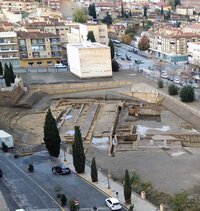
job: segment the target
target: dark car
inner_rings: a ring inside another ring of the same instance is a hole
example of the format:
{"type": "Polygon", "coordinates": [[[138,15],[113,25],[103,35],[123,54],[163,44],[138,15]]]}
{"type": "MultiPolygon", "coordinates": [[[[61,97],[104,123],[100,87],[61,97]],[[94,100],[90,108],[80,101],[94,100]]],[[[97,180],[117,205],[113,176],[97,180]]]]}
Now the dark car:
{"type": "Polygon", "coordinates": [[[2,169],[0,169],[0,178],[2,178],[3,174],[2,169]]]}
{"type": "Polygon", "coordinates": [[[62,166],[58,166],[60,165],[56,166],[53,166],[52,168],[52,172],[55,174],[66,175],[71,173],[71,171],[68,167],[62,166]]]}
{"type": "Polygon", "coordinates": [[[141,60],[135,60],[136,65],[137,64],[141,64],[141,60]]]}
{"type": "Polygon", "coordinates": [[[126,60],[126,57],[125,56],[121,56],[121,60],[126,60]]]}

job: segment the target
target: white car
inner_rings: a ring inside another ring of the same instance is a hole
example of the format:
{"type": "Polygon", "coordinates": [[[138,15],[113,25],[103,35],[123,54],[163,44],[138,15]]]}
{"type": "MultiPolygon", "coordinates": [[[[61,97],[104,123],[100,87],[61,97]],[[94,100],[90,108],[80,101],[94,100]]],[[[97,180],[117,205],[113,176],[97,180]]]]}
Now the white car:
{"type": "Polygon", "coordinates": [[[173,83],[180,84],[180,80],[177,78],[175,78],[174,81],[175,82],[173,83]]]}
{"type": "Polygon", "coordinates": [[[55,63],[55,68],[67,68],[67,66],[61,63],[57,63],[56,65],[55,63]]]}
{"type": "Polygon", "coordinates": [[[166,72],[162,72],[161,75],[162,78],[167,78],[168,76],[166,72]]]}
{"type": "Polygon", "coordinates": [[[113,211],[117,210],[121,210],[122,207],[118,200],[119,199],[113,198],[107,198],[105,201],[106,205],[113,211]]]}

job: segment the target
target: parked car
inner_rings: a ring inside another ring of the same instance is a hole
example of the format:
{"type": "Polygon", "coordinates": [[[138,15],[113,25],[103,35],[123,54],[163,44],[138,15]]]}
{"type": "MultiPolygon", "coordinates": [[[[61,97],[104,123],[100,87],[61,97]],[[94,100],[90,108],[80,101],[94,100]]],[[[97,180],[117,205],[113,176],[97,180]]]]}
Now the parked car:
{"type": "Polygon", "coordinates": [[[1,168],[0,170],[0,178],[4,177],[3,176],[3,172],[1,168]]]}
{"type": "Polygon", "coordinates": [[[62,166],[56,165],[58,166],[53,166],[52,168],[52,172],[55,174],[66,175],[71,173],[71,171],[68,167],[62,166]]]}
{"type": "Polygon", "coordinates": [[[106,205],[112,210],[114,211],[115,210],[120,210],[122,207],[118,200],[119,199],[113,198],[107,198],[105,201],[106,205]]]}
{"type": "Polygon", "coordinates": [[[174,77],[169,75],[167,76],[167,80],[172,81],[174,80],[174,77]]]}
{"type": "Polygon", "coordinates": [[[121,60],[126,60],[126,58],[123,54],[123,56],[121,56],[121,60]]]}
{"type": "Polygon", "coordinates": [[[67,65],[61,63],[57,63],[56,65],[55,63],[55,68],[67,68],[67,65]]]}
{"type": "Polygon", "coordinates": [[[149,66],[148,69],[150,70],[154,70],[154,67],[153,66],[149,66]]]}
{"type": "Polygon", "coordinates": [[[175,82],[173,83],[180,84],[180,80],[177,78],[175,78],[174,81],[175,82]]]}
{"type": "Polygon", "coordinates": [[[130,54],[128,54],[127,53],[126,58],[129,62],[130,60],[131,62],[132,58],[130,54]]]}
{"type": "Polygon", "coordinates": [[[119,52],[116,52],[117,57],[118,56],[121,56],[121,52],[117,51],[119,52]]]}
{"type": "Polygon", "coordinates": [[[136,65],[137,64],[141,64],[141,60],[135,60],[136,65]]]}
{"type": "Polygon", "coordinates": [[[199,88],[199,85],[197,83],[193,83],[191,84],[193,88],[199,88]]]}
{"type": "Polygon", "coordinates": [[[161,77],[166,79],[168,76],[166,72],[162,72],[161,75],[161,77]]]}

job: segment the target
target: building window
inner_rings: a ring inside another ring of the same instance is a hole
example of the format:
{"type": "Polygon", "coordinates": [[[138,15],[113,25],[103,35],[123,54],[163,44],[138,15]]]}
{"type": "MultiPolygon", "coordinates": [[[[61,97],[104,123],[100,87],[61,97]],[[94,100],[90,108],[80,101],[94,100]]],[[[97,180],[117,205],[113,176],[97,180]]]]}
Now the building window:
{"type": "Polygon", "coordinates": [[[34,63],[32,62],[30,62],[28,63],[29,67],[32,67],[34,63]]]}
{"type": "Polygon", "coordinates": [[[42,62],[37,62],[38,66],[41,66],[42,64],[42,62]]]}
{"type": "Polygon", "coordinates": [[[52,65],[52,61],[47,61],[47,65],[52,65]]]}

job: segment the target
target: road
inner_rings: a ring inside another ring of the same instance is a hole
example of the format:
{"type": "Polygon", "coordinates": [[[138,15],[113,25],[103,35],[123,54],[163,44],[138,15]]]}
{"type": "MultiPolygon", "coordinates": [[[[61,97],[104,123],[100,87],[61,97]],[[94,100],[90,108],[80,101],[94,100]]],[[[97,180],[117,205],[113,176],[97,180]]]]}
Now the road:
{"type": "MultiPolygon", "coordinates": [[[[78,176],[74,173],[65,176],[57,175],[52,174],[51,169],[54,164],[55,166],[57,162],[49,160],[47,153],[43,154],[41,153],[34,155],[30,157],[26,157],[15,159],[9,156],[0,155],[0,167],[2,168],[5,175],[3,181],[7,185],[18,195],[18,204],[23,204],[22,208],[59,208],[56,196],[57,194],[54,189],[58,188],[61,189],[60,192],[65,194],[68,200],[75,198],[80,201],[80,208],[91,208],[95,206],[104,210],[108,210],[105,204],[105,200],[107,196],[100,192],[78,176]],[[29,163],[34,164],[34,173],[28,175],[26,172],[27,167],[29,163]]],[[[122,211],[126,211],[123,208],[122,211]]]]}
{"type": "Polygon", "coordinates": [[[14,196],[15,200],[20,208],[24,208],[25,209],[29,208],[42,209],[50,208],[51,209],[56,209],[60,208],[60,205],[37,183],[25,172],[17,166],[14,162],[14,160],[12,160],[8,157],[4,155],[0,155],[0,166],[3,171],[4,175],[3,178],[1,182],[8,187],[14,196]]]}

